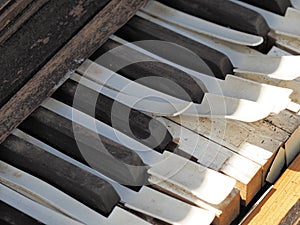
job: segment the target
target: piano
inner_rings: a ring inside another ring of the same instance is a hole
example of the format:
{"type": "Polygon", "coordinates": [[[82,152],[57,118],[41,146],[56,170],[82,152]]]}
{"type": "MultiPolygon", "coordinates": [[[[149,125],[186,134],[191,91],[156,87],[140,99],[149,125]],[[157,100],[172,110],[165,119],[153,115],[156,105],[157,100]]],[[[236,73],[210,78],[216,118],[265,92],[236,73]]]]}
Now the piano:
{"type": "Polygon", "coordinates": [[[300,8],[298,0],[239,1],[233,0],[210,1],[206,0],[103,0],[99,1],[67,0],[54,1],[48,0],[0,0],[0,68],[1,73],[0,98],[0,221],[4,224],[159,224],[212,224],[216,225],[245,224],[249,215],[300,153],[300,35],[299,30],[300,8]]]}

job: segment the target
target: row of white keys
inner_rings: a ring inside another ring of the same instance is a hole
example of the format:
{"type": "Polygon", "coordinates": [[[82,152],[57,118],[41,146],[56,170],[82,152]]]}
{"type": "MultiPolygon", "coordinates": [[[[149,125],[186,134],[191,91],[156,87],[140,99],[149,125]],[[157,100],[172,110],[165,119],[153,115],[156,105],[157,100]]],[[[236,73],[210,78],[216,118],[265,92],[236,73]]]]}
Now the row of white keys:
{"type": "Polygon", "coordinates": [[[143,92],[138,92],[139,96],[133,96],[129,94],[116,91],[114,87],[106,87],[100,84],[101,80],[98,84],[76,74],[75,74],[70,78],[96,91],[120,102],[131,108],[145,112],[152,113],[157,115],[168,116],[186,115],[194,117],[205,117],[228,118],[236,120],[240,120],[250,122],[256,121],[264,118],[270,114],[270,109],[267,107],[252,101],[217,95],[216,94],[206,93],[201,104],[198,104],[181,100],[171,100],[175,98],[170,96],[164,99],[162,97],[161,101],[149,100],[147,95],[143,99],[143,92]],[[167,102],[170,97],[171,101],[167,102]]]}
{"type": "Polygon", "coordinates": [[[272,57],[261,54],[253,50],[243,50],[243,46],[235,45],[218,40],[214,40],[210,37],[205,36],[198,32],[192,31],[183,27],[177,26],[146,14],[142,12],[138,12],[137,15],[152,22],[171,30],[189,38],[202,44],[206,45],[219,51],[227,55],[230,59],[235,68],[234,72],[242,73],[242,72],[255,75],[259,75],[282,80],[292,80],[300,76],[300,56],[290,56],[272,57]]]}
{"type": "MultiPolygon", "coordinates": [[[[117,37],[113,36],[111,37],[113,40],[118,42],[145,54],[157,60],[165,63],[184,71],[195,79],[201,81],[205,86],[210,93],[212,93],[234,98],[247,100],[257,102],[265,107],[269,107],[270,112],[277,113],[283,109],[290,108],[291,100],[289,97],[293,91],[290,89],[277,87],[275,86],[263,84],[251,81],[231,75],[227,75],[224,81],[192,70],[171,62],[147,51],[133,44],[127,42],[117,37]]],[[[97,82],[102,78],[103,71],[99,65],[93,63],[91,67],[96,68],[91,71],[88,70],[89,63],[83,64],[84,70],[84,75],[97,82]],[[96,67],[99,67],[98,71],[96,67]]]]}
{"type": "MultiPolygon", "coordinates": [[[[204,138],[193,132],[189,131],[185,128],[175,124],[174,122],[168,121],[167,128],[171,133],[173,137],[181,142],[185,140],[189,140],[189,144],[179,145],[181,150],[193,156],[198,159],[198,162],[213,169],[217,171],[220,169],[218,166],[222,165],[226,162],[233,162],[235,168],[240,166],[235,166],[236,163],[243,162],[250,168],[246,171],[239,169],[239,173],[235,173],[233,169],[228,169],[228,167],[222,171],[229,175],[247,186],[254,179],[256,179],[260,167],[254,163],[248,162],[248,160],[241,156],[236,155],[232,158],[238,159],[235,161],[229,160],[228,155],[232,156],[232,154],[225,150],[226,154],[225,161],[220,161],[216,162],[218,164],[217,168],[214,166],[211,167],[207,164],[211,163],[210,159],[213,158],[205,151],[206,148],[202,146],[207,146],[208,140],[204,138]],[[201,139],[198,144],[199,137],[201,139]],[[184,136],[180,136],[181,133],[184,136]],[[206,155],[207,159],[204,158],[206,155]]],[[[96,91],[98,90],[97,85],[93,83],[95,82],[101,85],[101,77],[106,68],[103,68],[97,64],[93,63],[87,61],[87,62],[83,64],[83,67],[78,69],[85,76],[94,82],[83,82],[85,80],[83,78],[75,79],[75,75],[71,78],[82,83],[83,84],[96,91]],[[89,71],[88,67],[91,66],[89,71]]],[[[213,155],[218,155],[223,154],[218,151],[218,145],[216,145],[214,149],[210,149],[213,155]]],[[[265,159],[270,158],[270,154],[268,151],[267,155],[261,156],[265,159]]],[[[251,193],[257,193],[257,185],[255,185],[254,188],[256,190],[251,193]]],[[[258,178],[259,182],[259,189],[260,187],[260,180],[263,178],[258,178]]],[[[167,121],[163,121],[164,124],[167,121]]],[[[224,149],[221,150],[224,152],[224,149]]],[[[223,125],[226,126],[226,124],[223,125]]]]}
{"type": "MultiPolygon", "coordinates": [[[[40,141],[18,130],[16,130],[14,134],[21,138],[66,161],[92,174],[108,181],[113,186],[120,196],[121,200],[125,205],[125,206],[134,210],[164,221],[171,224],[200,224],[207,225],[211,223],[215,216],[214,213],[208,211],[191,205],[154,190],[148,187],[144,186],[137,192],[131,190],[121,185],[95,170],[69,157],[40,141]]],[[[116,206],[113,212],[112,211],[114,220],[120,218],[116,224],[120,224],[126,221],[131,222],[119,216],[119,212],[126,212],[126,211],[116,206]]],[[[107,224],[111,224],[112,214],[107,219],[107,224]]],[[[129,213],[128,213],[127,217],[135,217],[129,213]]],[[[124,223],[128,224],[132,223],[124,223]]]]}
{"type": "MultiPolygon", "coordinates": [[[[222,130],[226,130],[226,133],[234,135],[239,132],[244,133],[242,134],[249,136],[245,139],[239,138],[241,142],[246,142],[245,144],[241,144],[235,147],[236,140],[232,143],[232,138],[226,136],[225,140],[219,139],[223,137],[212,137],[217,138],[218,142],[222,143],[225,141],[225,145],[234,151],[256,162],[262,166],[263,170],[263,179],[264,179],[270,163],[276,152],[276,149],[281,146],[284,141],[286,141],[287,135],[284,131],[280,132],[278,129],[263,121],[259,121],[255,124],[250,123],[250,124],[233,122],[229,120],[216,120],[216,122],[214,118],[210,118],[216,123],[212,123],[217,127],[214,127],[215,130],[222,133],[222,130]],[[251,130],[255,129],[255,134],[261,136],[263,143],[265,142],[263,150],[260,146],[262,145],[257,137],[253,134],[248,132],[247,131],[248,135],[245,133],[245,129],[251,130]],[[278,135],[274,133],[273,129],[277,129],[278,135]]],[[[179,117],[170,117],[170,119],[197,132],[198,133],[199,131],[201,135],[208,136],[209,140],[211,138],[209,134],[211,129],[210,124],[211,124],[210,120],[205,118],[201,119],[202,122],[206,121],[204,126],[199,124],[198,118],[192,117],[181,116],[179,117]],[[200,126],[198,130],[197,126],[200,126]],[[200,129],[201,126],[204,129],[200,129]]],[[[97,82],[97,77],[93,80],[97,82]]],[[[97,91],[97,87],[93,90],[97,91]]],[[[90,88],[94,88],[91,85],[90,88]]]]}
{"type": "MultiPolygon", "coordinates": [[[[218,213],[236,198],[239,194],[235,188],[235,180],[212,170],[208,169],[193,162],[171,153],[165,151],[162,155],[155,151],[101,122],[96,120],[89,116],[57,101],[52,99],[49,99],[43,103],[43,108],[44,107],[66,118],[71,119],[75,122],[102,135],[135,151],[140,156],[143,161],[152,167],[147,171],[150,175],[150,183],[159,181],[154,185],[166,191],[189,201],[194,202],[201,207],[211,210],[216,210],[213,212],[218,213]],[[158,172],[161,171],[166,171],[168,168],[169,174],[173,173],[171,177],[166,174],[158,172]],[[167,187],[166,184],[173,184],[167,187]],[[174,164],[174,160],[179,163],[174,164]],[[209,173],[209,177],[205,175],[209,173]]],[[[234,212],[239,211],[236,208],[234,212]]]]}
{"type": "MultiPolygon", "coordinates": [[[[29,198],[38,203],[44,206],[41,208],[47,207],[55,211],[55,214],[62,214],[56,218],[64,217],[62,215],[68,216],[70,221],[72,219],[84,224],[95,225],[97,224],[118,225],[123,222],[127,224],[149,224],[144,221],[122,209],[117,206],[107,218],[98,213],[76,200],[45,182],[4,162],[0,161],[1,170],[0,171],[1,176],[0,178],[0,182],[29,198]]],[[[26,134],[19,130],[15,130],[14,134],[27,141],[31,137],[26,137],[26,134]]],[[[56,224],[63,224],[56,221],[56,224]]],[[[77,222],[73,223],[77,225],[77,222]]]]}

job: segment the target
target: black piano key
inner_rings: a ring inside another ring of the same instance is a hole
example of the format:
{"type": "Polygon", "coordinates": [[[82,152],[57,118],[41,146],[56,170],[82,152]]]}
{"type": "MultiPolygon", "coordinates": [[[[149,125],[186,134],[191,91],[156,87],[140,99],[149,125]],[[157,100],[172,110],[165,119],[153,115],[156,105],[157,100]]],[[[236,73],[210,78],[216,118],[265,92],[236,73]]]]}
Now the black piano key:
{"type": "MultiPolygon", "coordinates": [[[[228,57],[222,53],[183,36],[177,33],[148,21],[137,16],[135,16],[124,26],[116,32],[116,35],[130,42],[146,40],[160,40],[170,42],[186,48],[194,53],[204,61],[213,73],[214,76],[218,78],[224,79],[227,74],[233,74],[233,67],[228,57]]],[[[185,66],[195,70],[202,73],[206,73],[208,68],[203,68],[196,64],[190,63],[186,61],[184,56],[177,55],[179,54],[166,52],[167,53],[163,56],[172,61],[176,60],[181,62],[175,62],[181,65],[183,61],[185,66]]],[[[156,49],[153,48],[149,49],[145,49],[156,54],[160,54],[163,49],[156,49]]]]}
{"type": "MultiPolygon", "coordinates": [[[[108,40],[105,44],[92,55],[91,60],[94,61],[114,71],[116,67],[119,68],[119,65],[125,64],[129,64],[129,65],[117,71],[120,74],[125,77],[138,83],[142,84],[151,88],[170,95],[180,99],[188,101],[192,101],[196,103],[201,103],[204,96],[205,92],[207,92],[203,84],[196,83],[194,79],[189,75],[182,71],[176,68],[160,62],[156,61],[150,61],[152,58],[149,57],[135,50],[127,48],[124,51],[113,54],[111,50],[115,48],[120,46],[120,44],[112,40],[108,40]],[[135,58],[150,59],[148,61],[131,64],[129,60],[134,55],[135,58]],[[171,81],[170,83],[166,82],[155,82],[155,79],[142,79],[146,77],[161,77],[171,81]],[[97,61],[98,58],[105,53],[109,55],[109,61],[106,62],[102,60],[97,61]],[[181,90],[174,88],[173,82],[181,88],[181,90]]],[[[123,46],[124,50],[126,48],[123,46]]]]}
{"type": "MultiPolygon", "coordinates": [[[[120,199],[118,195],[110,184],[96,176],[85,171],[49,153],[44,150],[25,141],[11,134],[0,146],[0,158],[7,163],[28,173],[44,181],[57,188],[100,213],[103,215],[108,215],[113,209],[120,199]]],[[[56,141],[62,138],[57,132],[56,141]]],[[[42,130],[38,130],[38,132],[47,132],[42,130]]]]}
{"type": "Polygon", "coordinates": [[[112,141],[88,129],[65,118],[42,107],[40,107],[25,120],[19,127],[23,131],[40,140],[69,156],[83,163],[88,165],[120,183],[137,189],[147,181],[147,168],[140,158],[134,151],[112,141]]]}
{"type": "Polygon", "coordinates": [[[171,7],[206,20],[228,27],[241,31],[261,36],[266,37],[270,30],[270,29],[267,23],[261,15],[254,11],[227,0],[220,0],[216,1],[206,0],[158,0],[162,3],[167,5],[171,7]]]}
{"type": "Polygon", "coordinates": [[[292,6],[290,0],[240,0],[242,1],[267,10],[281,15],[285,15],[287,8],[292,6]]]}
{"type": "Polygon", "coordinates": [[[168,145],[172,142],[172,137],[171,135],[162,123],[136,110],[130,108],[110,98],[96,92],[72,80],[68,80],[51,96],[54,98],[87,114],[109,125],[144,144],[160,152],[164,151],[168,145]],[[115,114],[112,110],[113,105],[119,109],[122,113],[115,114]],[[97,99],[95,105],[91,104],[91,99],[97,99]],[[73,104],[75,93],[76,95],[76,104],[73,104]],[[150,122],[151,123],[152,135],[150,129],[150,122]],[[80,89],[80,91],[75,92],[80,89]],[[163,139],[161,140],[162,135],[163,139]]]}
{"type": "Polygon", "coordinates": [[[1,201],[0,202],[0,224],[3,225],[41,225],[42,223],[18,210],[11,206],[1,201]]]}

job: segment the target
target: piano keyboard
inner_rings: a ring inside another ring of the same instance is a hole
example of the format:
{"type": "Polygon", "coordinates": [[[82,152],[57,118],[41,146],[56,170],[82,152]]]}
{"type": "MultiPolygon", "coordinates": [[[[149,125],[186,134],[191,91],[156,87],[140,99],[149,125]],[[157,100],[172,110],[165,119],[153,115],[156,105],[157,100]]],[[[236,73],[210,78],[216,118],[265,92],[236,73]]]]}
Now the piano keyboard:
{"type": "Polygon", "coordinates": [[[7,0],[0,4],[0,17],[6,23],[0,23],[0,67],[4,74],[0,90],[0,116],[2,121],[0,125],[0,205],[1,209],[0,222],[7,224],[184,224],[212,224],[216,225],[239,224],[267,187],[276,181],[284,170],[300,152],[300,77],[300,46],[300,37],[296,28],[300,20],[299,4],[297,0],[239,1],[175,0],[144,1],[80,1],[62,0],[58,3],[44,0],[28,1],[20,8],[19,3],[7,0]],[[26,84],[33,95],[22,99],[22,91],[26,90],[26,84]],[[114,10],[119,13],[120,20],[109,13],[114,10]],[[29,32],[46,23],[37,33],[29,32]],[[22,104],[15,106],[19,99],[22,104]]]}

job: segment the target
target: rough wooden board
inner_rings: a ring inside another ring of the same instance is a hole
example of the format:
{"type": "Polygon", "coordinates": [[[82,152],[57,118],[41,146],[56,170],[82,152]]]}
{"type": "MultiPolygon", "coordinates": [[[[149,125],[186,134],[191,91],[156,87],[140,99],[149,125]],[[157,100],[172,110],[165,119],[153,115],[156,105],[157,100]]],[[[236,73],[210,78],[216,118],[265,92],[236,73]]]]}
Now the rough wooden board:
{"type": "Polygon", "coordinates": [[[34,77],[15,94],[0,110],[0,116],[1,120],[0,127],[0,142],[2,142],[17,125],[23,121],[44,99],[50,95],[69,77],[73,70],[79,66],[85,58],[89,56],[108,39],[111,34],[112,34],[123,25],[134,15],[137,10],[145,4],[145,1],[131,0],[121,1],[113,0],[102,10],[75,36],[40,70],[36,73],[34,77]]]}
{"type": "Polygon", "coordinates": [[[285,131],[290,135],[299,127],[300,123],[300,115],[296,115],[293,113],[287,110],[283,110],[285,111],[281,111],[279,114],[275,114],[268,117],[265,120],[269,122],[279,128],[285,131]]]}
{"type": "Polygon", "coordinates": [[[2,14],[1,10],[4,8],[14,0],[0,0],[0,14],[1,12],[2,14]]]}
{"type": "MultiPolygon", "coordinates": [[[[30,4],[34,0],[17,0],[14,2],[2,12],[1,11],[0,18],[0,31],[6,27],[16,16],[30,4]]],[[[9,3],[9,1],[6,2],[9,3]]]]}
{"type": "Polygon", "coordinates": [[[249,216],[243,223],[243,225],[260,224],[279,224],[284,217],[293,206],[300,198],[300,154],[298,156],[286,171],[282,175],[279,179],[275,184],[272,189],[258,206],[254,210],[249,216]]]}
{"type": "Polygon", "coordinates": [[[267,170],[271,163],[277,151],[283,144],[283,140],[287,140],[288,134],[277,128],[262,120],[255,123],[247,123],[230,120],[221,119],[197,118],[183,117],[175,117],[170,119],[194,131],[199,134],[208,138],[213,141],[218,143],[243,156],[261,165],[263,169],[263,178],[265,177],[267,170]]]}
{"type": "Polygon", "coordinates": [[[44,5],[50,0],[35,0],[33,3],[29,4],[27,8],[15,19],[7,26],[3,29],[0,32],[0,45],[3,45],[5,41],[15,33],[28,19],[44,5]]]}
{"type": "Polygon", "coordinates": [[[220,172],[229,176],[236,180],[236,187],[240,192],[242,203],[246,205],[251,201],[254,196],[260,189],[262,185],[262,175],[263,175],[261,166],[254,162],[222,146],[203,137],[198,134],[179,125],[168,119],[161,117],[157,119],[164,123],[172,135],[180,150],[184,151],[198,159],[197,162],[204,166],[220,172]]]}
{"type": "Polygon", "coordinates": [[[81,169],[29,143],[11,134],[7,140],[0,145],[0,149],[1,159],[7,163],[39,178],[52,185],[90,207],[103,215],[109,214],[120,199],[118,195],[109,183],[100,178],[81,169]]]}
{"type": "Polygon", "coordinates": [[[59,1],[50,1],[35,14],[12,36],[4,44],[0,46],[0,61],[1,73],[0,81],[3,85],[0,88],[0,108],[4,104],[54,55],[89,21],[91,20],[93,16],[105,6],[109,0],[99,1],[95,1],[89,0],[85,1],[79,0],[63,0],[59,1]]]}

